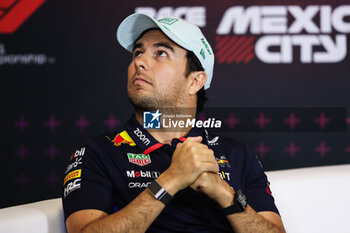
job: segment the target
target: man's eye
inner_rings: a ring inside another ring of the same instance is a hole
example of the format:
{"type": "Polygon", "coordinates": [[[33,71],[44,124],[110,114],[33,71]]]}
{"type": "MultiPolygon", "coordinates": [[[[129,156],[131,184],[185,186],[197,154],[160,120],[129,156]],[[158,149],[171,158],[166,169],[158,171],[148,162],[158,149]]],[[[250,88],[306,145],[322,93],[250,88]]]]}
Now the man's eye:
{"type": "Polygon", "coordinates": [[[142,53],[141,51],[135,51],[134,53],[134,57],[138,57],[143,54],[142,53]]]}
{"type": "Polygon", "coordinates": [[[167,53],[164,51],[158,51],[157,54],[158,52],[158,56],[167,56],[167,53]]]}

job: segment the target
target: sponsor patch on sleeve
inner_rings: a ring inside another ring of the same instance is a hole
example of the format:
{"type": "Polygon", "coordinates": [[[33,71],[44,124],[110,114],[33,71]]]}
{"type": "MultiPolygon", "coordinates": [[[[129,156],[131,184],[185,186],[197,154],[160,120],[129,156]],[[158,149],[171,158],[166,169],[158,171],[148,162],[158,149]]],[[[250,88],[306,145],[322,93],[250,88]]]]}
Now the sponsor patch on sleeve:
{"type": "Polygon", "coordinates": [[[73,171],[69,173],[65,176],[63,185],[65,185],[69,180],[81,177],[81,169],[79,169],[74,171],[73,171]]]}
{"type": "Polygon", "coordinates": [[[85,152],[85,147],[81,148],[80,150],[76,150],[75,153],[72,154],[71,159],[71,160],[79,156],[83,156],[85,152]]]}
{"type": "Polygon", "coordinates": [[[64,197],[65,199],[68,195],[69,194],[74,191],[80,188],[81,188],[81,179],[76,179],[68,183],[66,187],[64,189],[64,197]]]}

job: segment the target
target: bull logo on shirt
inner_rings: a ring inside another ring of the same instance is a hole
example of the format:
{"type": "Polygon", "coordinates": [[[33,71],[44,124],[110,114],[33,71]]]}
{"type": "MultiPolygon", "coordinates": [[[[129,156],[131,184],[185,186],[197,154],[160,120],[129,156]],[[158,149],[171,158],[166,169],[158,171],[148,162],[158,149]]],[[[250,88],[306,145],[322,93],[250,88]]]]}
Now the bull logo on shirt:
{"type": "Polygon", "coordinates": [[[120,146],[122,144],[129,144],[131,146],[136,146],[136,143],[134,142],[126,131],[122,131],[121,133],[117,134],[115,138],[111,141],[113,142],[115,146],[120,146]]]}
{"type": "Polygon", "coordinates": [[[221,156],[220,158],[216,158],[217,162],[220,167],[230,167],[230,166],[229,162],[225,156],[221,156]]]}

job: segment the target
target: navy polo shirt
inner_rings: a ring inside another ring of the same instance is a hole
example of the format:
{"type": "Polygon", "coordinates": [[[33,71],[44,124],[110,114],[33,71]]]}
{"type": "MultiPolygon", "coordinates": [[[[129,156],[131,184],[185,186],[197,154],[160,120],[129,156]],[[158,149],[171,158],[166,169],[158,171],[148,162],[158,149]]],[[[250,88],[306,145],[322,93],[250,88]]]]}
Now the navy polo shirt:
{"type": "MultiPolygon", "coordinates": [[[[85,209],[96,209],[111,214],[126,206],[154,180],[169,167],[173,153],[178,142],[183,141],[188,137],[203,136],[203,143],[213,150],[220,169],[219,174],[234,190],[241,189],[247,197],[248,204],[256,211],[269,211],[278,212],[269,188],[267,178],[259,161],[254,153],[245,145],[220,136],[212,135],[203,129],[192,128],[186,137],[173,139],[171,145],[159,143],[141,126],[133,115],[125,126],[123,131],[111,134],[107,134],[87,140],[83,145],[72,154],[70,162],[65,172],[63,198],[63,203],[65,219],[74,212],[85,209]]],[[[168,232],[234,232],[226,218],[221,212],[218,204],[201,192],[187,188],[178,192],[171,201],[151,225],[147,232],[163,233],[168,232]]]]}

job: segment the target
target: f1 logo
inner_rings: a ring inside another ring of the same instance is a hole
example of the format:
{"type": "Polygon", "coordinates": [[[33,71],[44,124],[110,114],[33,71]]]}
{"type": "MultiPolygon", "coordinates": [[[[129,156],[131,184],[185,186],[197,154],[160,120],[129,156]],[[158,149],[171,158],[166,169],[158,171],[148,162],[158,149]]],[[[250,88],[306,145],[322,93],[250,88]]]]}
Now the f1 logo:
{"type": "Polygon", "coordinates": [[[0,34],[11,34],[15,32],[37,9],[41,5],[42,5],[45,0],[0,0],[0,34]]]}
{"type": "Polygon", "coordinates": [[[158,109],[157,111],[151,111],[143,112],[143,125],[145,129],[159,129],[161,124],[160,123],[160,118],[161,114],[158,109]]]}

